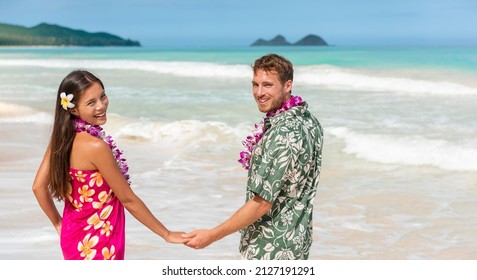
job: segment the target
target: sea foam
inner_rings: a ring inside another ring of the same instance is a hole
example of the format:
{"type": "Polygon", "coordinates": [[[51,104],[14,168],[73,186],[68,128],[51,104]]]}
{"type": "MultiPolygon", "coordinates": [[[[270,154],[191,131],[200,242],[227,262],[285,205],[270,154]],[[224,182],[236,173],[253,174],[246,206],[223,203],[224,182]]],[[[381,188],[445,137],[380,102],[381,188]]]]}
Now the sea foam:
{"type": "Polygon", "coordinates": [[[417,94],[454,95],[472,95],[477,94],[477,88],[465,86],[454,82],[446,81],[435,81],[400,77],[386,76],[373,76],[369,74],[362,73],[356,70],[350,70],[338,67],[330,66],[304,66],[297,68],[295,80],[297,84],[307,84],[325,87],[331,89],[357,91],[388,92],[407,94],[417,94]]]}
{"type": "Polygon", "coordinates": [[[41,59],[9,59],[7,60],[0,60],[0,66],[23,66],[36,67],[57,68],[74,69],[78,68],[93,69],[130,70],[137,70],[157,73],[162,74],[169,74],[177,76],[211,78],[250,78],[250,70],[249,66],[241,65],[229,65],[205,62],[169,61],[153,61],[131,60],[71,60],[53,59],[49,60],[41,59]]]}
{"type": "Polygon", "coordinates": [[[244,125],[231,126],[223,122],[215,121],[182,120],[178,121],[167,122],[149,121],[145,120],[137,121],[132,120],[126,123],[113,133],[118,137],[133,140],[155,142],[159,142],[165,145],[190,145],[197,146],[209,143],[209,144],[218,145],[217,148],[232,142],[239,142],[240,137],[244,137],[248,127],[244,125]]]}
{"type": "Polygon", "coordinates": [[[477,170],[477,149],[469,147],[465,147],[440,139],[428,139],[420,136],[404,137],[398,137],[390,135],[376,134],[369,134],[353,131],[345,127],[330,127],[325,130],[332,135],[344,141],[345,145],[344,152],[369,161],[374,162],[388,164],[395,164],[415,166],[422,166],[427,165],[436,167],[447,170],[458,171],[473,171],[477,170]]]}
{"type": "MultiPolygon", "coordinates": [[[[440,81],[407,78],[399,76],[395,71],[387,76],[377,76],[358,70],[326,65],[316,65],[312,66],[295,66],[295,80],[296,84],[310,85],[339,90],[385,92],[408,94],[464,95],[477,95],[477,88],[467,86],[451,81],[440,81]]],[[[51,59],[5,59],[0,61],[0,66],[21,66],[55,68],[76,69],[76,68],[122,70],[136,70],[183,77],[209,78],[214,79],[251,79],[250,65],[236,64],[223,64],[208,62],[174,61],[130,60],[93,60],[89,59],[83,60],[51,59]]]]}
{"type": "Polygon", "coordinates": [[[0,123],[27,123],[50,124],[53,120],[53,116],[47,113],[38,111],[30,107],[26,106],[8,103],[0,102],[0,123]]]}

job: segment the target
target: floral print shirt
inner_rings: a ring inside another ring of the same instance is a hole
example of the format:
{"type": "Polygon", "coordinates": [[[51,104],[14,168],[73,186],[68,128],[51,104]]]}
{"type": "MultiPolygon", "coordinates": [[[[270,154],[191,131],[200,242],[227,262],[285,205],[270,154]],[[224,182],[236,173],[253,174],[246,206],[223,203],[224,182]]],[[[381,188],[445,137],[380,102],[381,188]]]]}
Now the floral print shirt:
{"type": "Polygon", "coordinates": [[[265,121],[266,131],[263,137],[254,149],[252,153],[251,163],[248,175],[247,194],[247,202],[257,194],[273,204],[271,210],[255,222],[241,231],[240,252],[245,259],[308,259],[310,249],[312,242],[312,222],[313,206],[320,174],[322,158],[323,131],[319,122],[308,110],[308,106],[305,101],[302,106],[295,107],[265,121]]]}

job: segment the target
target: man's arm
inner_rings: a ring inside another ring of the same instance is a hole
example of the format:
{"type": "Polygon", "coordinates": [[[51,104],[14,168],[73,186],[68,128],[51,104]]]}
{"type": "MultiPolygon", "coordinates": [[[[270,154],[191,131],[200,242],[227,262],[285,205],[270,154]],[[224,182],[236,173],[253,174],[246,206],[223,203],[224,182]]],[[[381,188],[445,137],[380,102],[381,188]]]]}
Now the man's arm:
{"type": "Polygon", "coordinates": [[[272,204],[258,195],[256,194],[253,199],[251,199],[247,202],[238,210],[230,218],[220,225],[210,230],[205,229],[193,231],[182,236],[185,238],[193,238],[184,244],[188,246],[197,249],[201,249],[206,247],[212,243],[246,227],[256,221],[271,209],[272,204]]]}

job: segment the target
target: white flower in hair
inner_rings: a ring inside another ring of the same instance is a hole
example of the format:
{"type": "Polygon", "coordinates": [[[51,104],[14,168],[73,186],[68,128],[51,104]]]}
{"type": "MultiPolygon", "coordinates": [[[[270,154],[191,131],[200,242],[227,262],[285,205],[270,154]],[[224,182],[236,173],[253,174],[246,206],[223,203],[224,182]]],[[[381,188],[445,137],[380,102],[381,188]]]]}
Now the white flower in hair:
{"type": "Polygon", "coordinates": [[[60,95],[61,101],[61,105],[66,111],[69,108],[74,108],[75,106],[71,101],[74,97],[74,95],[72,94],[68,94],[67,96],[65,92],[61,92],[60,95]]]}

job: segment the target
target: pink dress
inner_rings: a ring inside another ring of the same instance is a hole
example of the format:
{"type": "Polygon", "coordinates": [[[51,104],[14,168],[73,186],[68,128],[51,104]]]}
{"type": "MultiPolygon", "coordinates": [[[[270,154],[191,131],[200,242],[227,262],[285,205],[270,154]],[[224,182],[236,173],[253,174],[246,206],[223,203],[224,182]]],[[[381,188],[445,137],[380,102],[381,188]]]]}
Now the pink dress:
{"type": "Polygon", "coordinates": [[[61,246],[64,258],[68,260],[123,260],[125,253],[125,218],[124,207],[119,200],[114,194],[108,184],[102,177],[98,170],[77,170],[70,167],[71,184],[66,197],[62,223],[61,238],[61,246]]]}

